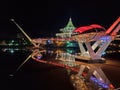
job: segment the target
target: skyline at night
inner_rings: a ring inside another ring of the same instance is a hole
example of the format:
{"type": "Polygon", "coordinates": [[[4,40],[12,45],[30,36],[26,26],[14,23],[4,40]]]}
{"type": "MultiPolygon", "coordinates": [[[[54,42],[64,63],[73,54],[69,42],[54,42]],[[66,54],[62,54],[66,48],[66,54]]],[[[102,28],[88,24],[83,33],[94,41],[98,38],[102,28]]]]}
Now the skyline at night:
{"type": "Polygon", "coordinates": [[[91,24],[95,23],[99,24],[107,29],[108,28],[109,28],[114,21],[118,18],[120,14],[119,11],[119,5],[118,1],[98,1],[94,0],[88,1],[90,0],[78,1],[76,0],[72,1],[67,1],[63,0],[59,1],[47,1],[39,2],[35,0],[36,1],[26,1],[20,0],[18,1],[13,0],[4,2],[1,6],[2,9],[0,25],[1,29],[1,33],[0,38],[4,38],[15,37],[17,33],[21,33],[17,27],[10,21],[11,18],[15,19],[15,20],[23,29],[31,38],[47,37],[51,37],[55,36],[56,33],[58,33],[60,28],[64,28],[66,25],[70,17],[72,18],[72,21],[75,27],[77,27],[91,24]]]}

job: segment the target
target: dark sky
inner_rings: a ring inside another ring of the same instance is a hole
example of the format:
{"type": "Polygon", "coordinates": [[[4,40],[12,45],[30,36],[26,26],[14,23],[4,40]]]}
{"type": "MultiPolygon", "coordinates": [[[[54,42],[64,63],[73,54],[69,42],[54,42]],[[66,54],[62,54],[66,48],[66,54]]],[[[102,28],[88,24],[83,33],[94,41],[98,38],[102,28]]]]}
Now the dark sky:
{"type": "Polygon", "coordinates": [[[9,37],[15,37],[17,33],[20,33],[20,30],[9,20],[12,18],[16,19],[15,20],[24,30],[31,38],[46,37],[55,36],[55,33],[59,32],[59,29],[64,27],[67,23],[69,18],[71,17],[74,25],[77,27],[84,25],[88,25],[94,23],[100,24],[106,28],[108,28],[120,15],[120,11],[119,0],[48,0],[50,1],[44,0],[2,0],[0,4],[0,20],[0,27],[1,31],[0,38],[9,37]]]}

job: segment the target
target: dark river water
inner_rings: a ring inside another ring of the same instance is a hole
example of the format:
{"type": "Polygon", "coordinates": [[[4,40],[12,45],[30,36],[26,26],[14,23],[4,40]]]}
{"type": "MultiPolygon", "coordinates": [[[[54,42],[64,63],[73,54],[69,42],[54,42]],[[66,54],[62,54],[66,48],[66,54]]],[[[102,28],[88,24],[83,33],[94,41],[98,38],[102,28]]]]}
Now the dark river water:
{"type": "MultiPolygon", "coordinates": [[[[0,51],[0,85],[0,90],[74,90],[74,88],[71,83],[70,80],[69,75],[67,70],[63,68],[55,66],[42,63],[37,62],[30,58],[20,69],[16,71],[16,70],[18,67],[31,53],[30,51],[26,51],[25,49],[13,51],[12,49],[9,50],[3,49],[1,50],[0,51]]],[[[43,58],[50,61],[54,56],[47,54],[47,57],[43,58]]]]}
{"type": "MultiPolygon", "coordinates": [[[[15,49],[9,48],[6,49],[4,48],[0,49],[0,90],[75,90],[70,80],[70,77],[71,73],[67,69],[60,67],[48,64],[42,63],[36,61],[31,58],[26,62],[18,69],[18,68],[23,62],[32,52],[32,51],[24,49],[25,48],[13,48],[15,49]]],[[[105,74],[108,74],[108,77],[112,78],[116,77],[113,81],[118,88],[119,84],[119,83],[115,82],[119,79],[116,76],[120,74],[119,70],[120,66],[119,56],[120,54],[109,54],[111,55],[106,55],[105,58],[112,58],[116,59],[117,63],[114,62],[114,63],[106,65],[105,63],[104,67],[103,65],[104,71],[108,72],[105,74]],[[110,74],[112,73],[112,70],[108,69],[110,68],[112,67],[116,68],[114,71],[117,70],[114,75],[110,74]],[[118,66],[115,66],[116,65],[118,66]]],[[[42,59],[46,61],[54,61],[56,57],[56,56],[55,52],[58,50],[46,50],[46,53],[44,53],[42,59]]],[[[70,53],[74,53],[79,52],[77,48],[77,51],[75,48],[74,50],[68,49],[70,50],[62,50],[70,53]]],[[[60,51],[59,49],[58,51],[60,51]]]]}

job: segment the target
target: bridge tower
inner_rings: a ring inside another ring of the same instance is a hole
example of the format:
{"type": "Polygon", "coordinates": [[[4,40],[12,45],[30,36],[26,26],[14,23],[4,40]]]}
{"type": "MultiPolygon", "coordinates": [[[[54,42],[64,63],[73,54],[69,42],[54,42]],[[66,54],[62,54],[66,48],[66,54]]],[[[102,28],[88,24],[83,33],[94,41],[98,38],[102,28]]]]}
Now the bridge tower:
{"type": "Polygon", "coordinates": [[[27,38],[34,46],[35,48],[39,48],[40,44],[40,43],[33,40],[28,36],[22,28],[18,25],[14,19],[11,19],[11,20],[19,29],[27,38]]]}

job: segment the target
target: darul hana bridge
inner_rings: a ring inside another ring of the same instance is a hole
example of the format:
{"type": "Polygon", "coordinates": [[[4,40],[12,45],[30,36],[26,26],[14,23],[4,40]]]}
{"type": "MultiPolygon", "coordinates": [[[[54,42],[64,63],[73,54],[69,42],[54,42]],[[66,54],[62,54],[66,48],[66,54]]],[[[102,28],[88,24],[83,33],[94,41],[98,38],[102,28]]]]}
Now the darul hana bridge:
{"type": "MultiPolygon", "coordinates": [[[[77,40],[81,54],[77,55],[65,54],[66,53],[61,54],[57,53],[57,60],[65,61],[67,62],[76,63],[78,64],[79,62],[75,60],[76,58],[79,59],[86,60],[89,62],[102,62],[106,61],[101,57],[103,52],[104,52],[109,45],[115,38],[120,29],[120,17],[110,26],[111,27],[106,30],[101,26],[96,24],[92,24],[88,26],[79,27],[73,31],[69,40],[77,40]]],[[[19,66],[17,70],[31,57],[35,60],[40,62],[45,63],[56,65],[62,67],[69,68],[74,71],[78,73],[77,76],[71,76],[71,80],[76,88],[86,88],[86,89],[78,89],[81,90],[86,90],[87,88],[87,87],[91,86],[93,87],[91,90],[97,90],[101,88],[109,90],[115,90],[115,88],[111,83],[110,81],[99,66],[89,64],[81,65],[80,64],[80,69],[75,69],[73,63],[72,65],[72,66],[62,64],[58,64],[53,62],[48,62],[43,60],[39,60],[42,56],[41,51],[35,51],[19,66]],[[82,84],[84,86],[81,86],[81,82],[82,84]],[[85,83],[85,82],[89,82],[90,83],[85,83]],[[39,58],[36,57],[40,56],[39,57],[39,58]],[[77,82],[76,80],[77,78],[77,82]]],[[[16,20],[12,19],[10,20],[13,21],[21,31],[29,40],[35,47],[39,48],[42,41],[40,40],[41,41],[36,40],[36,41],[31,39],[22,29],[15,21],[16,20]]],[[[88,89],[89,90],[90,90],[90,88],[88,89]]]]}

